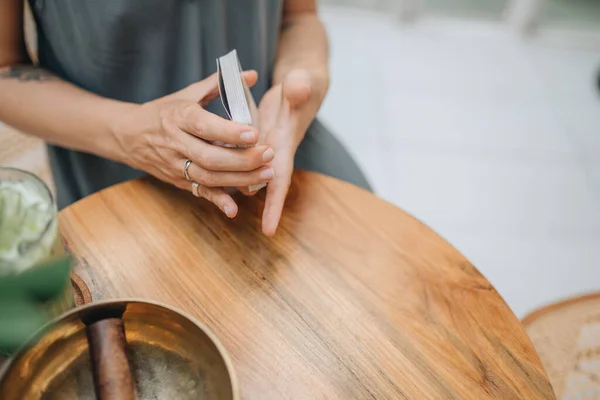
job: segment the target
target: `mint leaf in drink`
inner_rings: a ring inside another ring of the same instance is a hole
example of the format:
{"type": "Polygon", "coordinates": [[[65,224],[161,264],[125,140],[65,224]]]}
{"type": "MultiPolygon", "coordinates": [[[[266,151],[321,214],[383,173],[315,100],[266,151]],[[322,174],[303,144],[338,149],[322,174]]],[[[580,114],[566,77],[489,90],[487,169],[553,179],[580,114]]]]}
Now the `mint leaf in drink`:
{"type": "Polygon", "coordinates": [[[0,180],[0,276],[24,270],[35,265],[49,253],[56,233],[48,234],[55,212],[54,204],[42,195],[31,182],[21,181],[0,180]]]}

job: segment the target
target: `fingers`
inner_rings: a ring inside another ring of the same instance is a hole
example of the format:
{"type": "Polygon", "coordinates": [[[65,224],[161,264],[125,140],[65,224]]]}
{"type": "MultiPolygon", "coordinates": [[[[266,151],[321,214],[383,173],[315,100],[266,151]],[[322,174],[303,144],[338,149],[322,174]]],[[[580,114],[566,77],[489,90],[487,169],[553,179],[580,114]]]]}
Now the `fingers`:
{"type": "Polygon", "coordinates": [[[251,196],[251,192],[248,189],[248,187],[237,187],[236,189],[240,192],[246,196],[251,196]]]}
{"type": "Polygon", "coordinates": [[[274,151],[268,146],[259,146],[243,149],[236,149],[223,147],[204,142],[182,131],[180,135],[179,153],[192,160],[196,165],[208,170],[215,171],[240,171],[245,172],[255,170],[271,162],[275,156],[274,151]]]}
{"type": "Polygon", "coordinates": [[[252,146],[257,143],[259,135],[257,129],[251,126],[237,123],[227,120],[205,110],[197,104],[188,103],[181,109],[177,119],[177,124],[181,130],[199,138],[210,141],[218,141],[234,145],[252,146]]]}
{"type": "Polygon", "coordinates": [[[245,80],[248,87],[252,87],[257,83],[258,79],[258,75],[257,71],[253,70],[245,70],[247,71],[243,71],[242,75],[245,80]]]}
{"type": "Polygon", "coordinates": [[[197,83],[197,85],[202,85],[202,90],[196,98],[192,99],[203,107],[205,107],[213,100],[220,96],[218,84],[218,73],[215,72],[207,78],[197,83]]]}
{"type": "Polygon", "coordinates": [[[237,187],[236,189],[239,191],[244,195],[250,197],[255,195],[259,193],[260,192],[260,188],[259,190],[250,191],[248,186],[244,186],[242,187],[237,187]]]}
{"type": "Polygon", "coordinates": [[[189,85],[179,91],[172,94],[173,98],[190,101],[195,103],[202,104],[206,99],[206,103],[219,96],[218,83],[218,73],[215,72],[208,77],[204,79],[189,85]]]}
{"type": "MultiPolygon", "coordinates": [[[[200,83],[205,83],[205,89],[206,91],[202,97],[197,102],[204,107],[205,107],[212,101],[217,98],[220,94],[218,86],[218,75],[219,74],[215,73],[210,76],[200,83]]],[[[257,72],[253,70],[250,70],[242,72],[242,76],[246,83],[248,87],[252,87],[256,84],[258,77],[257,72]]]]}
{"type": "MultiPolygon", "coordinates": [[[[174,94],[175,97],[184,100],[188,100],[206,106],[211,101],[218,97],[219,97],[218,78],[218,73],[215,72],[207,78],[192,84],[174,94]]],[[[258,73],[254,70],[247,70],[242,73],[242,76],[245,80],[247,85],[251,87],[255,85],[258,79],[258,73]]]]}
{"type": "Polygon", "coordinates": [[[274,177],[274,171],[271,167],[267,166],[248,172],[230,172],[210,171],[199,166],[192,162],[188,168],[188,173],[192,181],[195,181],[206,187],[227,187],[250,186],[262,183],[270,182],[274,177]]]}
{"type": "Polygon", "coordinates": [[[211,188],[201,185],[199,185],[195,191],[193,187],[193,182],[187,182],[191,186],[190,190],[193,194],[206,199],[214,204],[229,218],[234,218],[238,212],[238,207],[230,195],[222,188],[211,188]]]}
{"type": "Polygon", "coordinates": [[[310,98],[312,90],[311,89],[311,81],[310,74],[305,70],[300,69],[291,71],[287,74],[283,83],[283,95],[288,101],[291,107],[295,107],[305,103],[310,98]]]}
{"type": "Polygon", "coordinates": [[[174,174],[172,171],[167,171],[163,168],[159,168],[155,165],[148,169],[149,172],[156,177],[161,180],[171,184],[183,190],[189,191],[196,196],[204,198],[216,205],[224,214],[230,218],[234,218],[238,212],[238,206],[229,194],[222,188],[210,188],[202,185],[198,185],[197,190],[194,190],[194,182],[186,180],[183,176],[183,169],[186,162],[182,162],[178,172],[174,174]]]}
{"type": "Polygon", "coordinates": [[[262,229],[264,234],[269,237],[274,236],[277,230],[281,217],[285,201],[289,188],[289,181],[283,179],[278,181],[276,180],[270,183],[267,187],[267,191],[265,205],[262,222],[262,229]]]}

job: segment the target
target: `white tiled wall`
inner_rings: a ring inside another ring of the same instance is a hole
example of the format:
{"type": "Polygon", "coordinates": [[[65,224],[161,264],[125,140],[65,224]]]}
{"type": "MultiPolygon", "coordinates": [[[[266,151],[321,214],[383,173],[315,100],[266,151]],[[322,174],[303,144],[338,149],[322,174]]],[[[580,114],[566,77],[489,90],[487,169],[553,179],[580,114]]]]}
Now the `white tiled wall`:
{"type": "Polygon", "coordinates": [[[545,303],[586,291],[600,290],[600,95],[595,85],[596,74],[600,69],[600,48],[577,49],[577,43],[569,44],[568,40],[555,44],[539,39],[524,41],[504,25],[471,21],[424,20],[411,27],[401,27],[392,16],[328,6],[321,9],[332,43],[332,88],[320,115],[345,143],[368,174],[379,195],[421,219],[462,251],[495,286],[519,317],[545,303]]]}

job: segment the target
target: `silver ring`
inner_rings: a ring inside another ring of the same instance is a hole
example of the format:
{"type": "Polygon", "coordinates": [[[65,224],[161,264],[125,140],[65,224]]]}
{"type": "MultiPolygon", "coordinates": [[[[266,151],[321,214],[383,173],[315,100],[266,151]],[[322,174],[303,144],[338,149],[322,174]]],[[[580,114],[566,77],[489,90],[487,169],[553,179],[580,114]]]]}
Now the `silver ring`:
{"type": "Polygon", "coordinates": [[[186,180],[190,181],[191,179],[188,173],[188,169],[192,162],[189,158],[185,163],[184,168],[184,176],[186,180]]]}
{"type": "Polygon", "coordinates": [[[199,197],[200,197],[199,190],[200,183],[194,182],[192,184],[192,192],[194,196],[199,197]]]}

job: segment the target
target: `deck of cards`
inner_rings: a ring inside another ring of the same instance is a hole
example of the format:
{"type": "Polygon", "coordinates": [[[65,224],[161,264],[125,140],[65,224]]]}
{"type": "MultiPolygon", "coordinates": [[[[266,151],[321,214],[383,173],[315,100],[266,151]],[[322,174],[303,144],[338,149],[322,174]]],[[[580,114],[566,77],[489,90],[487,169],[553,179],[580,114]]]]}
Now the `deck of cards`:
{"type": "MultiPolygon", "coordinates": [[[[242,76],[242,67],[235,49],[227,54],[217,59],[217,68],[219,80],[219,90],[222,103],[226,113],[229,119],[235,122],[248,125],[256,126],[258,119],[258,109],[251,93],[245,81],[242,76]]],[[[233,148],[245,148],[253,146],[244,146],[236,145],[220,142],[212,142],[213,144],[233,148]]],[[[248,187],[249,192],[258,191],[266,186],[266,183],[262,183],[248,187]]]]}

